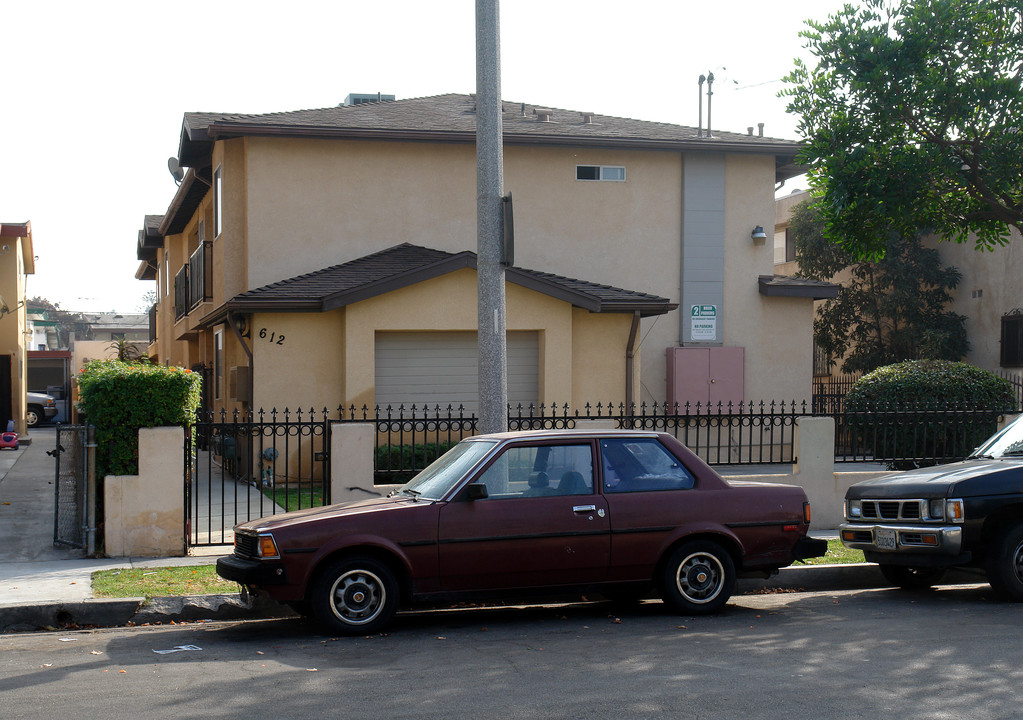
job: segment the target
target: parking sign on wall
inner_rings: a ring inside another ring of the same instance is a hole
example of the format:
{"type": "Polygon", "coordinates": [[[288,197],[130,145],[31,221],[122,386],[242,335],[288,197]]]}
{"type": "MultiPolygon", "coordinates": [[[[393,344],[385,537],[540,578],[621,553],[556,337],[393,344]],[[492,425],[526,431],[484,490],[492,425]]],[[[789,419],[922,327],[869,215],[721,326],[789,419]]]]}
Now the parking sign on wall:
{"type": "Polygon", "coordinates": [[[717,309],[716,305],[692,305],[690,310],[691,318],[690,332],[691,340],[696,341],[714,341],[716,338],[716,331],[717,309]]]}

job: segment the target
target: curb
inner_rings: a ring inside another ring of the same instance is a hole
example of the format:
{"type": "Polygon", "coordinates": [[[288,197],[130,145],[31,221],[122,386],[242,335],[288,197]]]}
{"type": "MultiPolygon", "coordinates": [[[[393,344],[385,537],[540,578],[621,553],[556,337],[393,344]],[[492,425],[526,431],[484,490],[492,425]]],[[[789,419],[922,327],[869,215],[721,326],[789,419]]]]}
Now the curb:
{"type": "MultiPolygon", "coordinates": [[[[0,633],[166,623],[279,618],[297,617],[291,609],[265,597],[256,596],[251,606],[244,604],[238,594],[209,595],[142,598],[92,599],[76,602],[53,602],[30,605],[0,607],[0,633]]],[[[791,566],[784,568],[770,578],[739,578],[734,595],[754,593],[761,590],[781,589],[824,592],[829,591],[892,588],[874,564],[843,564],[845,565],[791,566]]],[[[983,576],[964,571],[950,570],[941,585],[978,583],[986,581],[983,576]]]]}

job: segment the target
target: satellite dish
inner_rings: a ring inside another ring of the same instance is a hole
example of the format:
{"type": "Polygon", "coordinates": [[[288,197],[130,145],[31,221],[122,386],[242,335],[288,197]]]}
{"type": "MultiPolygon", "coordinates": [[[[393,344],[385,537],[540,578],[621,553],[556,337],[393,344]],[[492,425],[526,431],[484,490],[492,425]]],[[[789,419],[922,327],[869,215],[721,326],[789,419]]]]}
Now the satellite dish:
{"type": "Polygon", "coordinates": [[[173,157],[168,158],[167,164],[170,172],[176,183],[180,184],[184,176],[184,173],[177,158],[172,156],[173,157]]]}

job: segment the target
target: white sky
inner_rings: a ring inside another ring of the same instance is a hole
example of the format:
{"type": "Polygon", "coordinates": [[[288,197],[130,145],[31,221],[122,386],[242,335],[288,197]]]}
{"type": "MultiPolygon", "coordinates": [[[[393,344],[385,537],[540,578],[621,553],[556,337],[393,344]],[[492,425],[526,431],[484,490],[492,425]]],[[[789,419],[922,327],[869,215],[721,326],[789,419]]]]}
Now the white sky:
{"type": "MultiPolygon", "coordinates": [[[[176,190],[165,161],[176,153],[184,111],[257,113],[334,106],[350,93],[381,92],[403,98],[475,91],[475,6],[472,0],[307,1],[209,0],[196,4],[161,0],[6,2],[0,8],[0,222],[32,222],[37,271],[28,281],[28,296],[44,296],[70,310],[137,312],[150,282],[135,281],[137,235],[146,214],[164,214],[176,190]]],[[[501,9],[502,96],[509,101],[696,126],[699,75],[714,70],[713,128],[741,132],[763,121],[768,136],[796,139],[796,122],[777,95],[796,55],[806,56],[799,33],[806,18],[823,19],[845,0],[635,0],[625,3],[602,0],[504,0],[501,9]]]]}

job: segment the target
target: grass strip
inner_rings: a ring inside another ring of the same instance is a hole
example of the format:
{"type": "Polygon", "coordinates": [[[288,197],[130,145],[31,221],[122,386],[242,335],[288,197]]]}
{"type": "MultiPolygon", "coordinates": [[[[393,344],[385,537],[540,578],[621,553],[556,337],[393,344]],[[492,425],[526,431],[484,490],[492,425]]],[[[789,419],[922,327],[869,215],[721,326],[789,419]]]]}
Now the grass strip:
{"type": "Polygon", "coordinates": [[[218,577],[214,565],[184,566],[139,568],[123,568],[97,571],[92,574],[92,589],[94,597],[101,598],[134,597],[154,597],[235,593],[239,591],[239,584],[218,577]]]}

